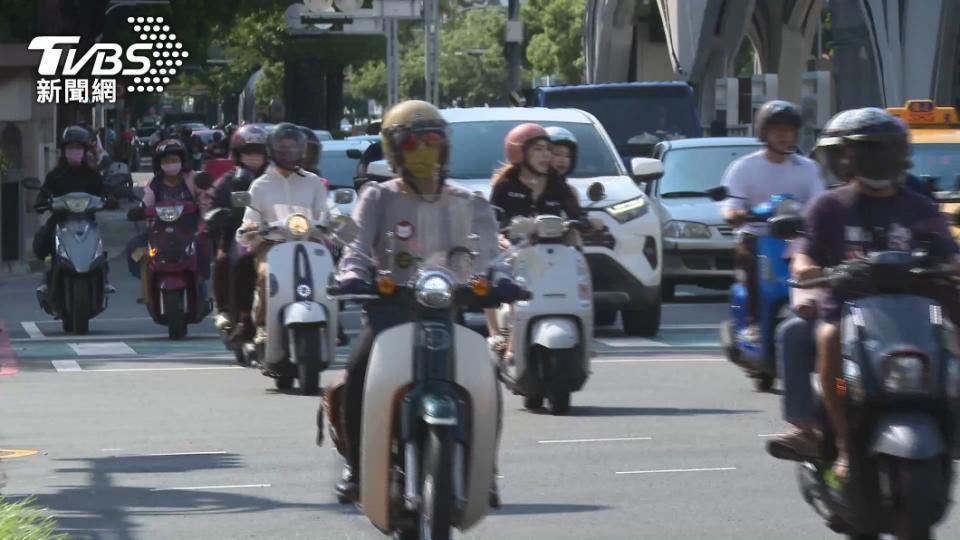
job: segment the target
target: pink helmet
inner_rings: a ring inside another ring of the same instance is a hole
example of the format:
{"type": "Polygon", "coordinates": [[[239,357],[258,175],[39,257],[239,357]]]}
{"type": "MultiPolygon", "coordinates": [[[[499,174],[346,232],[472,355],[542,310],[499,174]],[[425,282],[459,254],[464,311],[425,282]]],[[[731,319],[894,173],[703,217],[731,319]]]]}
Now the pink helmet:
{"type": "Polygon", "coordinates": [[[524,159],[524,151],[526,145],[538,139],[543,139],[549,141],[549,136],[546,130],[541,126],[535,123],[524,123],[513,128],[507,135],[504,142],[504,148],[507,161],[511,164],[523,163],[524,159]]]}

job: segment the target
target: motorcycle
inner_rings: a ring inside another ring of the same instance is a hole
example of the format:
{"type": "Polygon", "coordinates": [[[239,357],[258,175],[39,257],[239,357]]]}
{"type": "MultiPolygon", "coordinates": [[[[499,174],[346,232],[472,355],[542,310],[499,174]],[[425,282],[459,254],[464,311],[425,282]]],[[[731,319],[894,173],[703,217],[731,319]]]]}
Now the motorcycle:
{"type": "Polygon", "coordinates": [[[909,292],[912,285],[937,280],[948,283],[952,270],[932,267],[922,254],[887,251],[825,270],[824,277],[790,284],[798,288],[831,287],[854,298],[845,304],[840,326],[843,359],[842,378],[837,378],[837,389],[847,413],[850,474],[845,490],[838,490],[828,479],[836,452],[830,427],[821,405],[821,417],[825,435],[822,458],[799,464],[798,479],[801,494],[833,531],[861,540],[877,540],[880,534],[891,534],[900,540],[926,540],[931,538],[931,529],[946,516],[951,499],[954,472],[951,451],[957,434],[955,429],[960,400],[960,360],[957,356],[956,332],[935,300],[909,292]]]}
{"type": "MultiPolygon", "coordinates": [[[[267,340],[259,345],[244,344],[245,356],[256,358],[264,374],[275,379],[276,388],[282,390],[292,389],[295,378],[303,395],[316,395],[319,390],[320,375],[336,357],[339,316],[339,303],[323,293],[336,270],[333,253],[330,247],[337,241],[325,215],[318,219],[311,219],[301,213],[293,213],[285,219],[270,223],[248,234],[276,244],[271,247],[266,257],[271,293],[267,298],[266,319],[267,340]]],[[[250,206],[250,192],[233,192],[231,202],[236,209],[250,206]]]]}
{"type": "MultiPolygon", "coordinates": [[[[405,222],[388,234],[388,267],[380,271],[373,295],[341,295],[334,286],[329,293],[341,300],[371,301],[406,314],[408,321],[378,332],[372,347],[365,386],[362,419],[360,494],[359,507],[378,529],[399,539],[450,539],[453,527],[465,532],[483,519],[488,511],[495,463],[500,403],[498,382],[484,337],[456,321],[461,310],[469,308],[494,308],[499,305],[498,290],[472,272],[479,253],[470,247],[478,240],[458,218],[436,219],[436,208],[423,208],[415,223],[405,222]],[[449,234],[455,249],[406,251],[412,244],[399,248],[398,240],[418,230],[449,234]],[[412,277],[409,281],[396,278],[397,267],[412,277]]],[[[472,215],[469,198],[456,197],[434,204],[454,216],[472,215]]]]}
{"type": "MultiPolygon", "coordinates": [[[[108,295],[114,291],[107,289],[107,256],[94,215],[106,209],[106,202],[103,198],[83,192],[76,192],[57,197],[48,197],[47,204],[35,207],[39,211],[50,211],[65,216],[56,226],[49,282],[46,287],[37,290],[38,303],[45,312],[61,320],[63,331],[80,335],[87,334],[89,330],[89,321],[107,308],[108,295]]],[[[29,190],[43,190],[41,183],[35,178],[23,179],[22,185],[29,190]]]]}
{"type": "Polygon", "coordinates": [[[501,364],[500,377],[511,391],[524,396],[524,405],[529,411],[541,408],[546,395],[551,413],[558,415],[566,414],[570,407],[571,393],[581,389],[589,377],[593,326],[593,298],[590,272],[583,254],[575,247],[572,232],[578,228],[593,227],[576,221],[564,221],[561,217],[544,215],[534,219],[516,218],[508,229],[509,237],[525,239],[510,250],[507,261],[511,261],[514,277],[518,284],[531,291],[536,300],[501,306],[497,313],[500,327],[510,341],[510,349],[513,359],[512,365],[501,364]]]}
{"type": "MultiPolygon", "coordinates": [[[[757,237],[757,260],[759,319],[753,322],[759,326],[761,339],[757,342],[742,337],[742,331],[751,324],[747,309],[749,298],[746,283],[738,282],[731,287],[729,319],[722,323],[720,333],[722,347],[729,361],[742,368],[753,381],[757,391],[767,392],[772,389],[777,378],[775,339],[777,326],[790,316],[789,267],[788,243],[784,240],[776,238],[768,233],[757,237]]],[[[750,223],[768,223],[799,215],[801,210],[799,203],[790,195],[774,195],[770,200],[751,209],[745,220],[750,223]]],[[[715,201],[721,201],[731,197],[724,186],[708,190],[708,196],[715,201]]]]}

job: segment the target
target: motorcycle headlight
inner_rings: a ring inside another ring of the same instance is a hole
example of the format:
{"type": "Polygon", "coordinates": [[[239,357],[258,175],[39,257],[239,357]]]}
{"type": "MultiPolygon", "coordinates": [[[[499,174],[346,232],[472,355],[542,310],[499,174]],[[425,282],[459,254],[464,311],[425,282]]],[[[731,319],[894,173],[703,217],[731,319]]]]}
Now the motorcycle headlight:
{"type": "Polygon", "coordinates": [[[449,307],[451,305],[453,296],[453,284],[449,278],[439,273],[434,272],[425,274],[419,278],[415,286],[415,292],[418,302],[423,306],[434,309],[440,309],[449,307]]]}
{"type": "Polygon", "coordinates": [[[886,391],[892,393],[918,393],[924,391],[925,372],[923,359],[917,355],[908,355],[895,353],[888,357],[885,364],[884,385],[886,391]]]}
{"type": "Polygon", "coordinates": [[[710,229],[704,224],[695,222],[683,221],[668,221],[663,228],[663,238],[685,238],[683,239],[697,238],[702,239],[711,237],[710,229]]]}
{"type": "Polygon", "coordinates": [[[648,211],[647,201],[642,197],[638,197],[627,201],[610,206],[605,209],[608,214],[620,223],[625,223],[641,216],[648,211]]]}
{"type": "Polygon", "coordinates": [[[563,235],[564,230],[562,218],[555,216],[541,216],[537,218],[537,235],[541,238],[557,238],[563,235]]]}
{"type": "Polygon", "coordinates": [[[86,211],[89,206],[91,198],[87,197],[73,197],[65,199],[65,204],[68,210],[72,213],[82,213],[86,211]]]}
{"type": "Polygon", "coordinates": [[[294,235],[300,237],[307,235],[310,229],[310,222],[303,214],[291,214],[286,221],[286,227],[289,232],[294,235]]]}
{"type": "Polygon", "coordinates": [[[165,222],[176,222],[181,216],[184,209],[184,205],[178,205],[174,206],[161,206],[156,208],[156,213],[158,218],[165,222]]]}

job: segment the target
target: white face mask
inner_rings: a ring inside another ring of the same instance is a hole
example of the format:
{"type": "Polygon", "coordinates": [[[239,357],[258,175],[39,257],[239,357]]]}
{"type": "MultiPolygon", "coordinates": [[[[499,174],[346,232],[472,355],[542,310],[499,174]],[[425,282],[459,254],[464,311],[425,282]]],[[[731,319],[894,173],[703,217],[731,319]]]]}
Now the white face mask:
{"type": "Polygon", "coordinates": [[[161,167],[164,172],[167,176],[174,176],[180,173],[182,167],[180,163],[170,163],[168,164],[162,164],[161,167]]]}

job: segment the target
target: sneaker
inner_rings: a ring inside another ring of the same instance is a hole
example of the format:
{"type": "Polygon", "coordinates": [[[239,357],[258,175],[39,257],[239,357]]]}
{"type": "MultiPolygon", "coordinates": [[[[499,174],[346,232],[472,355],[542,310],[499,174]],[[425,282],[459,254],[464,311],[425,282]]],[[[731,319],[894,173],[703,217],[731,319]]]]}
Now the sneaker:
{"type": "Polygon", "coordinates": [[[801,462],[821,457],[822,436],[818,430],[806,430],[798,428],[793,428],[787,433],[768,441],[767,450],[770,455],[778,459],[801,462]]]}
{"type": "Polygon", "coordinates": [[[499,493],[498,484],[495,476],[492,482],[488,501],[490,508],[495,510],[501,508],[501,499],[499,493]]]}
{"type": "Polygon", "coordinates": [[[45,296],[47,294],[48,290],[48,285],[46,284],[42,284],[36,288],[37,295],[41,295],[45,296]]]}
{"type": "Polygon", "coordinates": [[[254,344],[260,345],[266,342],[267,338],[267,332],[266,327],[258,326],[256,332],[254,339],[254,344]]]}
{"type": "Polygon", "coordinates": [[[114,294],[118,291],[117,290],[112,284],[108,283],[107,282],[104,286],[104,290],[105,294],[114,294]]]}
{"type": "Polygon", "coordinates": [[[335,484],[335,490],[338,500],[341,504],[346,504],[358,501],[359,497],[359,485],[353,468],[349,464],[345,464],[341,475],[341,479],[335,484]]]}
{"type": "Polygon", "coordinates": [[[215,318],[215,326],[218,331],[222,332],[226,330],[230,326],[232,322],[228,316],[225,312],[219,312],[215,318]]]}
{"type": "Polygon", "coordinates": [[[744,342],[755,344],[759,344],[762,338],[759,326],[753,323],[742,330],[738,334],[738,340],[744,342]]]}
{"type": "Polygon", "coordinates": [[[232,345],[238,346],[244,343],[250,342],[255,336],[254,327],[252,321],[246,320],[240,320],[233,328],[228,336],[227,341],[232,345]]]}

